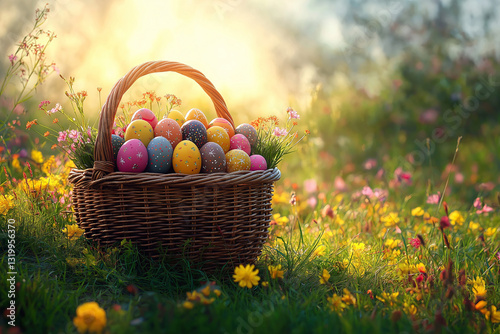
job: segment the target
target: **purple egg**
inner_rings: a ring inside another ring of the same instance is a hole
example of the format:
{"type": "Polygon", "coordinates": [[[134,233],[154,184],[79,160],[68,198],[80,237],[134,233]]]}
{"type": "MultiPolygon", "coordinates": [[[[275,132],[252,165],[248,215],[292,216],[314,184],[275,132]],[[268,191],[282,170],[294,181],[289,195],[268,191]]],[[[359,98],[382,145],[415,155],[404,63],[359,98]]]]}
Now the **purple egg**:
{"type": "Polygon", "coordinates": [[[226,172],[226,159],[224,151],[220,145],[214,142],[207,142],[200,150],[201,157],[202,163],[202,167],[201,171],[204,173],[226,172]]]}
{"type": "Polygon", "coordinates": [[[188,140],[194,143],[199,149],[208,142],[207,136],[207,132],[205,127],[201,121],[195,120],[189,120],[183,124],[181,128],[182,136],[183,140],[188,140]]]}

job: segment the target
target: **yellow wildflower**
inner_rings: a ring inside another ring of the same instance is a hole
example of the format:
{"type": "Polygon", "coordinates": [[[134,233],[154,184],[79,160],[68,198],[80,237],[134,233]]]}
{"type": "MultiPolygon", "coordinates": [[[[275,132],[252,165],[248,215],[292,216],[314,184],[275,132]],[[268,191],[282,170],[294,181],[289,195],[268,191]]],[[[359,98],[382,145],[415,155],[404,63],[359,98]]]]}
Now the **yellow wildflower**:
{"type": "Polygon", "coordinates": [[[426,268],[424,264],[422,263],[418,263],[420,264],[417,264],[416,268],[419,272],[424,273],[426,273],[426,268]]]}
{"type": "Polygon", "coordinates": [[[76,316],[73,320],[73,323],[77,329],[79,333],[101,333],[106,326],[107,321],[106,316],[106,312],[95,302],[90,302],[79,305],[76,311],[76,316]]]}
{"type": "Polygon", "coordinates": [[[335,294],[331,297],[327,297],[327,299],[329,303],[328,305],[331,310],[339,313],[343,311],[346,307],[347,305],[343,302],[341,297],[336,294],[335,294]]]}
{"type": "Polygon", "coordinates": [[[342,301],[347,305],[352,305],[356,306],[356,299],[352,293],[346,288],[343,289],[344,296],[343,294],[342,301]]]}
{"type": "Polygon", "coordinates": [[[408,315],[416,315],[417,313],[417,309],[415,305],[413,304],[404,303],[403,311],[408,315]]]}
{"type": "Polygon", "coordinates": [[[273,204],[287,204],[289,203],[290,195],[289,193],[283,192],[279,193],[275,192],[272,199],[273,204]]]}
{"type": "Polygon", "coordinates": [[[182,305],[183,305],[183,307],[187,309],[191,309],[194,308],[194,303],[193,303],[189,301],[184,301],[182,305]]]}
{"type": "Polygon", "coordinates": [[[449,218],[451,225],[455,225],[456,224],[461,225],[463,224],[465,220],[461,213],[455,210],[451,214],[450,212],[449,218]]]}
{"type": "Polygon", "coordinates": [[[395,248],[399,246],[399,240],[389,239],[388,238],[384,244],[384,245],[390,249],[391,249],[395,248]]]}
{"type": "Polygon", "coordinates": [[[255,265],[248,265],[244,266],[240,264],[239,266],[235,268],[235,273],[233,276],[234,282],[239,283],[239,287],[245,288],[243,287],[251,288],[258,285],[260,278],[258,275],[259,271],[258,269],[254,270],[255,265]]]}
{"type": "Polygon", "coordinates": [[[15,170],[20,170],[22,169],[20,163],[19,159],[17,158],[15,158],[12,160],[12,164],[13,168],[17,169],[15,170]]]}
{"type": "Polygon", "coordinates": [[[288,217],[280,217],[282,216],[278,213],[277,213],[273,215],[273,219],[276,223],[276,224],[281,226],[287,224],[289,221],[288,217]]]}
{"type": "Polygon", "coordinates": [[[486,237],[490,237],[494,235],[496,233],[497,229],[495,228],[490,227],[485,230],[484,234],[486,237]]]}
{"type": "Polygon", "coordinates": [[[418,217],[423,216],[425,212],[424,211],[421,207],[417,207],[411,210],[411,215],[414,216],[418,217]]]}
{"type": "Polygon", "coordinates": [[[341,218],[338,216],[340,215],[336,215],[335,218],[335,223],[341,226],[344,225],[345,221],[341,218]]]}
{"type": "Polygon", "coordinates": [[[382,291],[381,296],[380,296],[375,297],[379,300],[384,303],[387,303],[392,306],[393,304],[393,303],[397,302],[397,298],[399,294],[399,292],[389,293],[383,292],[382,291]]]}
{"type": "Polygon", "coordinates": [[[33,161],[39,164],[41,164],[43,161],[43,156],[41,152],[37,150],[32,150],[31,153],[31,157],[33,161]]]}
{"type": "Polygon", "coordinates": [[[73,224],[69,225],[65,225],[67,226],[61,231],[66,234],[68,239],[70,240],[74,240],[78,239],[82,234],[83,236],[84,230],[80,228],[79,228],[77,224],[73,224]]]}
{"type": "Polygon", "coordinates": [[[497,309],[493,304],[490,309],[485,312],[485,318],[493,323],[499,323],[500,321],[500,311],[497,311],[497,309]]]}
{"type": "Polygon", "coordinates": [[[0,215],[6,215],[9,210],[13,207],[13,201],[14,197],[11,195],[7,195],[5,196],[0,196],[0,215]]]}
{"type": "Polygon", "coordinates": [[[486,308],[487,302],[483,300],[481,300],[476,304],[475,305],[475,309],[479,311],[484,314],[487,310],[486,308]]]}
{"type": "Polygon", "coordinates": [[[214,289],[214,291],[213,291],[216,296],[219,297],[221,295],[221,291],[218,289],[214,289]]]}
{"type": "Polygon", "coordinates": [[[43,172],[47,175],[49,175],[53,166],[55,165],[55,157],[56,156],[52,155],[44,162],[41,168],[42,172],[43,172]]]}
{"type": "Polygon", "coordinates": [[[314,256],[322,256],[326,254],[326,247],[323,245],[321,245],[315,249],[313,255],[314,256]]]}
{"type": "Polygon", "coordinates": [[[319,276],[320,280],[320,284],[326,284],[331,276],[330,276],[329,272],[325,269],[323,269],[323,271],[321,275],[319,276]]]}
{"type": "Polygon", "coordinates": [[[264,281],[260,284],[264,287],[267,288],[269,286],[269,282],[268,281],[264,281]]]}
{"type": "Polygon", "coordinates": [[[390,213],[382,217],[381,216],[381,221],[383,222],[386,227],[391,227],[395,225],[400,222],[400,219],[397,212],[390,212],[390,213]]]}
{"type": "Polygon", "coordinates": [[[204,296],[208,297],[209,296],[211,291],[210,286],[211,285],[207,285],[206,287],[201,290],[201,292],[204,296]]]}
{"type": "Polygon", "coordinates": [[[362,252],[365,248],[365,244],[363,243],[352,243],[351,246],[351,248],[354,253],[358,253],[362,252]]]}
{"type": "Polygon", "coordinates": [[[480,226],[480,224],[478,223],[476,223],[472,221],[470,222],[469,223],[469,228],[472,232],[473,231],[477,230],[480,226]]]}
{"type": "Polygon", "coordinates": [[[284,271],[280,269],[282,268],[281,264],[280,264],[276,266],[268,266],[268,269],[271,275],[271,277],[272,279],[283,278],[284,271]]]}

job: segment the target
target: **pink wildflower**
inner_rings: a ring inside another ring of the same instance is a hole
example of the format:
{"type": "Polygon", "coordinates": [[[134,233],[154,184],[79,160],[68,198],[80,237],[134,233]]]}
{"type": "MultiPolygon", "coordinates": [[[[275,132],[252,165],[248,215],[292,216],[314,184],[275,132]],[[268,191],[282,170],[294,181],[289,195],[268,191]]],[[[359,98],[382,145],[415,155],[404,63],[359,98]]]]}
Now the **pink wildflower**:
{"type": "Polygon", "coordinates": [[[440,227],[442,230],[451,226],[451,224],[449,218],[447,216],[443,216],[442,218],[441,216],[440,223],[440,227]]]}
{"type": "Polygon", "coordinates": [[[292,206],[295,206],[297,202],[295,193],[292,193],[290,200],[291,201],[289,201],[292,206]]]}
{"type": "Polygon", "coordinates": [[[68,135],[71,140],[72,138],[74,142],[77,142],[79,135],[80,135],[78,131],[76,130],[70,130],[69,135],[68,135]]]}
{"type": "Polygon", "coordinates": [[[11,65],[14,65],[14,62],[18,59],[16,58],[18,57],[13,54],[12,54],[8,56],[9,60],[11,63],[11,65]]]}
{"type": "Polygon", "coordinates": [[[427,200],[427,203],[430,204],[439,204],[440,198],[440,193],[436,194],[434,194],[429,196],[427,200]]]}
{"type": "Polygon", "coordinates": [[[492,212],[494,210],[491,206],[490,208],[487,204],[484,204],[483,208],[481,210],[477,210],[476,213],[479,214],[492,212]]]}
{"type": "Polygon", "coordinates": [[[369,186],[365,186],[361,192],[361,194],[368,197],[372,197],[373,195],[373,191],[369,186]]]}
{"type": "Polygon", "coordinates": [[[410,239],[410,244],[416,249],[417,249],[421,246],[421,242],[419,238],[412,238],[414,239],[410,239]]]}
{"type": "Polygon", "coordinates": [[[314,209],[315,208],[317,204],[317,200],[316,197],[312,196],[307,200],[307,204],[308,203],[310,207],[314,209]]]}
{"type": "Polygon", "coordinates": [[[479,209],[481,208],[482,204],[482,203],[479,197],[477,198],[476,198],[473,205],[474,205],[474,208],[479,209]]]}
{"type": "Polygon", "coordinates": [[[46,100],[42,101],[41,101],[38,107],[39,109],[43,110],[44,107],[50,104],[50,101],[46,100]]]}
{"type": "Polygon", "coordinates": [[[285,136],[288,134],[287,130],[284,128],[280,128],[276,127],[273,131],[273,134],[278,137],[285,136]]]}
{"type": "Polygon", "coordinates": [[[289,115],[289,119],[300,119],[300,115],[294,110],[290,107],[288,109],[287,107],[287,112],[289,115]]]}
{"type": "Polygon", "coordinates": [[[364,167],[366,170],[370,170],[376,167],[377,165],[377,161],[374,159],[369,159],[364,163],[364,167]]]}
{"type": "Polygon", "coordinates": [[[57,137],[58,142],[66,141],[67,137],[67,132],[65,131],[60,131],[59,134],[58,139],[57,137]]]}
{"type": "Polygon", "coordinates": [[[318,188],[316,180],[312,179],[309,179],[304,181],[304,187],[306,192],[309,193],[317,192],[318,188]]]}
{"type": "Polygon", "coordinates": [[[52,114],[58,112],[62,110],[62,106],[58,103],[56,103],[56,106],[50,110],[48,111],[47,112],[47,113],[52,114]]]}

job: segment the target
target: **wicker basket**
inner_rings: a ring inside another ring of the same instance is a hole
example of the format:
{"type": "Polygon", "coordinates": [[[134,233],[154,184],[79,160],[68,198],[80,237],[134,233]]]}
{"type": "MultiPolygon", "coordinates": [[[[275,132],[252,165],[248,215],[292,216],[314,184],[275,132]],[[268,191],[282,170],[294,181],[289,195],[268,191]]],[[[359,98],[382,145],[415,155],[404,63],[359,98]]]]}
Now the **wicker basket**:
{"type": "Polygon", "coordinates": [[[173,71],[195,80],[213,101],[217,115],[234,124],[222,97],[207,78],[200,72],[181,63],[162,61],[144,63],[134,68],[116,83],[102,108],[94,154],[95,159],[94,168],[83,170],[72,170],[68,179],[73,185],[73,205],[78,225],[85,230],[85,236],[103,246],[109,246],[126,239],[138,245],[139,249],[154,258],[165,256],[174,259],[187,258],[207,270],[217,270],[227,264],[232,265],[251,263],[260,255],[263,244],[267,237],[272,208],[273,182],[280,178],[280,171],[276,168],[263,171],[242,171],[230,173],[199,174],[191,175],[179,174],[133,173],[115,172],[111,140],[112,125],[122,96],[137,79],[150,73],[173,71]]]}

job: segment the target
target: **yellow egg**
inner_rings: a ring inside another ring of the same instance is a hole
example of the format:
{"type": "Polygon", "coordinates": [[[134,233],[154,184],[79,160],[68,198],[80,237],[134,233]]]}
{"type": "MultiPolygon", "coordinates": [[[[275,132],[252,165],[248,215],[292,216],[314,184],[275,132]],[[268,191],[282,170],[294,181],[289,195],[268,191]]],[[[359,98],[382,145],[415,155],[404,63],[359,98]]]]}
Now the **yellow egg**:
{"type": "Polygon", "coordinates": [[[179,124],[180,128],[185,122],[186,121],[183,115],[180,111],[176,110],[171,110],[169,113],[167,118],[169,118],[174,120],[179,124]]]}
{"type": "Polygon", "coordinates": [[[145,120],[138,119],[131,122],[128,126],[125,133],[125,141],[132,139],[137,139],[141,140],[145,147],[147,147],[149,143],[154,137],[154,132],[152,126],[145,120]]]}
{"type": "Polygon", "coordinates": [[[186,121],[193,120],[197,120],[201,122],[205,127],[206,128],[208,128],[208,123],[207,119],[205,115],[201,110],[194,108],[193,108],[187,112],[185,119],[186,121]]]}
{"type": "Polygon", "coordinates": [[[175,173],[192,174],[196,174],[200,172],[202,165],[200,152],[196,145],[192,142],[188,140],[183,140],[176,146],[173,152],[173,156],[172,163],[175,173]]]}
{"type": "Polygon", "coordinates": [[[229,135],[225,129],[219,126],[211,126],[207,131],[207,136],[208,142],[212,142],[216,143],[220,145],[224,151],[224,154],[228,152],[230,148],[230,139],[229,135]]]}
{"type": "Polygon", "coordinates": [[[242,150],[235,149],[226,153],[226,164],[227,172],[232,172],[242,170],[250,170],[251,166],[251,162],[250,158],[247,153],[242,150]]]}

